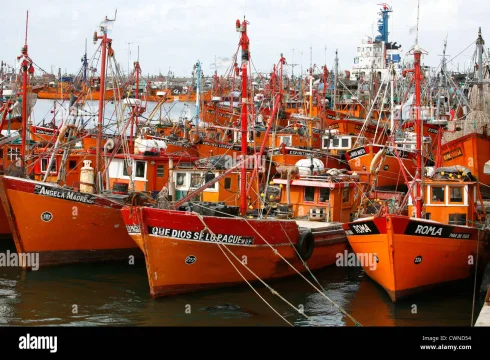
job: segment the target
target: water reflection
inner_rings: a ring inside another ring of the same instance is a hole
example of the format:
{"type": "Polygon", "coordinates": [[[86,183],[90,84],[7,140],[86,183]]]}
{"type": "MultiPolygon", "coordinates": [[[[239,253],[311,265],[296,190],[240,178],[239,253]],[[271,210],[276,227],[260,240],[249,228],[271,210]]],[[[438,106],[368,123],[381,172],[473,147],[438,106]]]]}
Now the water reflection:
{"type": "MultiPolygon", "coordinates": [[[[470,326],[472,306],[472,284],[429,293],[409,301],[393,304],[382,288],[364,275],[360,268],[345,268],[333,266],[305,277],[318,288],[322,287],[328,299],[317,291],[303,279],[298,276],[268,283],[280,296],[274,294],[260,283],[253,286],[267,304],[247,285],[232,288],[194,293],[157,299],[152,299],[149,293],[145,263],[141,260],[134,265],[124,262],[105,264],[84,264],[45,268],[38,271],[25,272],[18,268],[0,267],[0,325],[86,326],[286,326],[290,323],[295,326],[354,326],[353,322],[332,304],[329,299],[342,308],[363,326],[470,326]],[[304,308],[304,315],[300,314],[280,298],[282,297],[297,308],[304,308]],[[273,307],[284,319],[277,315],[269,306],[273,307]]],[[[15,251],[14,243],[1,242],[0,252],[15,251]]],[[[483,299],[479,297],[475,305],[476,317],[481,308],[483,299]]]]}

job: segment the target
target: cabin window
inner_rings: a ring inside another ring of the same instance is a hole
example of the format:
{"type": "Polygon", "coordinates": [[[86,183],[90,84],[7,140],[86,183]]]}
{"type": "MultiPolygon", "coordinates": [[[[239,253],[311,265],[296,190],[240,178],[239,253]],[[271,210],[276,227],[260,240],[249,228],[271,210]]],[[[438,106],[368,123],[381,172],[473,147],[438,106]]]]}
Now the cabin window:
{"type": "Polygon", "coordinates": [[[342,141],[342,148],[348,148],[349,146],[349,138],[342,138],[341,143],[342,141]]]}
{"type": "Polygon", "coordinates": [[[344,188],[343,191],[343,203],[345,203],[349,202],[349,190],[351,189],[347,188],[344,188]]]}
{"type": "Polygon", "coordinates": [[[205,179],[205,183],[207,183],[213,180],[214,180],[215,176],[215,174],[213,173],[208,172],[207,174],[206,172],[205,179]]]}
{"type": "Polygon", "coordinates": [[[76,168],[77,164],[76,160],[70,160],[69,163],[69,169],[71,170],[76,168]]]}
{"type": "Polygon", "coordinates": [[[450,187],[450,202],[457,203],[462,203],[463,201],[463,188],[461,187],[450,187]]]}
{"type": "Polygon", "coordinates": [[[445,187],[432,187],[432,203],[444,203],[445,201],[445,187]]]}
{"type": "MultiPolygon", "coordinates": [[[[41,160],[41,172],[46,172],[50,162],[50,159],[48,158],[44,158],[42,159],[41,160]]],[[[56,161],[55,159],[51,165],[50,172],[56,172],[57,170],[57,166],[56,161]]]]}
{"type": "Polygon", "coordinates": [[[319,202],[328,202],[329,200],[330,193],[330,189],[328,188],[320,187],[319,190],[319,202]]]}
{"type": "Polygon", "coordinates": [[[185,181],[186,174],[184,173],[177,173],[177,177],[176,182],[178,186],[180,186],[184,185],[185,181]]]}
{"type": "Polygon", "coordinates": [[[201,182],[201,178],[202,180],[201,174],[191,174],[191,187],[199,187],[199,186],[201,182]]]}
{"type": "Polygon", "coordinates": [[[313,187],[305,187],[304,190],[304,201],[307,202],[314,202],[315,190],[315,188],[313,187]]]}
{"type": "Polygon", "coordinates": [[[230,177],[226,177],[224,183],[224,187],[226,190],[230,190],[231,188],[231,179],[230,177]]]}
{"type": "Polygon", "coordinates": [[[136,161],[136,172],[135,172],[136,177],[144,178],[145,176],[146,162],[144,161],[136,161]]]}
{"type": "Polygon", "coordinates": [[[157,168],[157,177],[163,177],[164,175],[164,165],[158,165],[157,168]]]}
{"type": "Polygon", "coordinates": [[[466,225],[466,214],[449,214],[449,224],[454,225],[466,225]]]}
{"type": "Polygon", "coordinates": [[[340,139],[338,138],[334,138],[332,142],[333,146],[332,144],[332,147],[339,147],[340,139]]]}
{"type": "Polygon", "coordinates": [[[9,149],[8,147],[7,157],[9,161],[13,162],[17,160],[20,156],[20,149],[18,148],[14,148],[10,147],[9,149]]]}
{"type": "Polygon", "coordinates": [[[430,220],[431,218],[431,213],[426,213],[424,217],[425,219],[430,220]]]}
{"type": "Polygon", "coordinates": [[[280,143],[285,145],[286,146],[291,146],[291,137],[287,136],[281,136],[280,139],[280,143]]]}

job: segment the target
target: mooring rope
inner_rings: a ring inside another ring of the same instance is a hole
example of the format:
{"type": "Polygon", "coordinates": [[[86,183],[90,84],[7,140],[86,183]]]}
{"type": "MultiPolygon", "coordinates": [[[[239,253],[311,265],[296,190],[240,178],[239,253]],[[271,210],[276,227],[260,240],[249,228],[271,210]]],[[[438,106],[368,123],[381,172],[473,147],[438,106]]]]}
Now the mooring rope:
{"type": "MultiPolygon", "coordinates": [[[[238,259],[236,255],[229,249],[225,246],[225,249],[233,255],[238,262],[239,262],[253,275],[265,286],[270,290],[272,294],[276,295],[280,298],[299,313],[311,321],[311,319],[302,311],[298,309],[283,297],[280,293],[275,290],[269,285],[263,281],[260,277],[253,272],[248,266],[238,259]]],[[[292,326],[294,326],[288,321],[273,308],[253,287],[250,283],[236,267],[230,259],[225,253],[220,245],[224,245],[221,241],[216,241],[216,243],[220,249],[247,284],[251,287],[268,306],[285,321],[292,326]]],[[[209,228],[200,214],[194,213],[199,219],[205,228],[211,235],[216,235],[209,228]]]]}

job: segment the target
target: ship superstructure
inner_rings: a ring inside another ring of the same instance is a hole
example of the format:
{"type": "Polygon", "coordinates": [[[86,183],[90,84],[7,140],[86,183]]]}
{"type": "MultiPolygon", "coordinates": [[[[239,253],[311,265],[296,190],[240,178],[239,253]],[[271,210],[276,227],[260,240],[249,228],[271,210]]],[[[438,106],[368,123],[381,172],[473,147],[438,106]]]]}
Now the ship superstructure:
{"type": "Polygon", "coordinates": [[[357,51],[351,73],[351,79],[369,81],[371,78],[371,74],[376,74],[378,78],[382,80],[387,76],[389,76],[388,71],[391,62],[393,62],[395,70],[398,74],[401,70],[401,46],[394,42],[389,42],[389,15],[393,10],[388,4],[381,4],[382,7],[379,12],[378,29],[379,34],[374,40],[369,36],[364,39],[358,44],[357,51]]]}

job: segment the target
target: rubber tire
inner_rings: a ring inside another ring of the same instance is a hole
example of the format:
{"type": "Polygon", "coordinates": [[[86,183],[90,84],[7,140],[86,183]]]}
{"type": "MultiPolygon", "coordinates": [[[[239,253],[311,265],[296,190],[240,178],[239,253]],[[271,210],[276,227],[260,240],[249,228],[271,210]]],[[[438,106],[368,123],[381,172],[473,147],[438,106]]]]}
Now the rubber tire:
{"type": "Polygon", "coordinates": [[[306,261],[311,258],[312,255],[314,250],[315,244],[314,237],[311,231],[305,231],[300,234],[296,247],[297,250],[301,259],[305,261],[306,261]]]}

